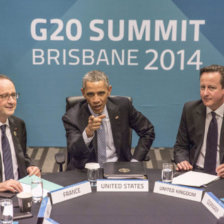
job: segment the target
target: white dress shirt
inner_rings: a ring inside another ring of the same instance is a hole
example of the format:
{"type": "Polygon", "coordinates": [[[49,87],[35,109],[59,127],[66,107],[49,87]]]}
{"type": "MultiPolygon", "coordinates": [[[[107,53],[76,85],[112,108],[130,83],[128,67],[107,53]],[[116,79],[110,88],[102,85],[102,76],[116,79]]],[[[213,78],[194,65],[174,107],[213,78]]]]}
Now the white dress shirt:
{"type": "MultiPolygon", "coordinates": [[[[12,138],[11,132],[9,127],[9,123],[8,118],[5,124],[4,124],[0,122],[0,126],[5,125],[6,125],[6,135],[8,139],[10,146],[12,158],[13,168],[14,179],[17,180],[18,180],[18,164],[17,162],[15,150],[12,138]]],[[[2,147],[1,136],[2,138],[2,133],[0,130],[0,151],[1,155],[2,171],[2,181],[5,181],[5,174],[4,169],[5,171],[3,160],[2,147]]]]}
{"type": "MultiPolygon", "coordinates": [[[[113,139],[111,125],[106,106],[105,105],[103,112],[101,113],[106,115],[106,117],[102,121],[104,125],[105,129],[106,143],[106,162],[116,162],[118,159],[115,146],[114,145],[114,141],[113,139]]],[[[84,130],[82,135],[85,143],[88,147],[94,136],[89,138],[88,138],[85,130],[84,130]]],[[[99,116],[99,114],[95,114],[92,110],[90,106],[88,105],[90,111],[93,116],[99,116]]]]}
{"type": "MultiPolygon", "coordinates": [[[[206,146],[207,136],[209,125],[212,119],[212,115],[211,114],[212,110],[208,107],[206,107],[206,112],[205,129],[203,143],[201,149],[196,165],[202,168],[204,168],[204,163],[206,151],[206,146]]],[[[222,104],[219,108],[214,111],[216,113],[216,117],[218,128],[218,136],[217,151],[217,155],[216,166],[217,168],[220,164],[220,153],[219,155],[220,149],[220,137],[222,124],[223,120],[224,108],[224,104],[222,104]]]]}

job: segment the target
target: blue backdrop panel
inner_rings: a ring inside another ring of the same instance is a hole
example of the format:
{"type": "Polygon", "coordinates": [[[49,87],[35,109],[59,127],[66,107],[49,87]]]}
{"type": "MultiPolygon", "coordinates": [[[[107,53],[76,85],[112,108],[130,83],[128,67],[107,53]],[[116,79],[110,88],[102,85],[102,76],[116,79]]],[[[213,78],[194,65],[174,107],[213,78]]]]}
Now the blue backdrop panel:
{"type": "MultiPolygon", "coordinates": [[[[36,1],[22,0],[18,1],[0,1],[0,72],[9,76],[14,80],[17,90],[21,94],[15,114],[26,121],[28,132],[28,146],[66,146],[65,133],[61,119],[65,111],[65,97],[73,95],[81,95],[80,89],[83,75],[90,70],[97,69],[103,70],[109,77],[112,87],[112,94],[132,96],[135,107],[151,120],[155,127],[156,134],[155,147],[170,147],[174,144],[183,105],[187,101],[199,99],[199,69],[203,66],[214,64],[223,64],[224,47],[223,46],[224,32],[223,28],[224,18],[222,11],[224,4],[223,0],[187,0],[143,0],[139,1],[133,0],[65,0],[41,0],[36,1]]],[[[137,136],[133,137],[133,146],[137,141],[137,136]]]]}

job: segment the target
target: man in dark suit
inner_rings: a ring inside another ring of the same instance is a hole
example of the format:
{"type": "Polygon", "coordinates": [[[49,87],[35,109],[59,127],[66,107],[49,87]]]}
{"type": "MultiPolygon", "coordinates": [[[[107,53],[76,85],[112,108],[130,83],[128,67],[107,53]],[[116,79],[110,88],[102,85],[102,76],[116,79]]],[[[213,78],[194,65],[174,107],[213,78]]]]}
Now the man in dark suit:
{"type": "Polygon", "coordinates": [[[18,95],[16,91],[15,87],[13,83],[8,77],[4,75],[0,75],[0,137],[1,135],[0,144],[0,191],[22,192],[22,187],[18,180],[18,179],[23,177],[27,175],[27,174],[40,176],[40,171],[38,167],[31,165],[31,161],[26,152],[26,129],[24,121],[14,116],[13,115],[16,108],[18,95]],[[6,161],[12,161],[9,163],[6,161]]]}
{"type": "Polygon", "coordinates": [[[152,144],[155,135],[153,126],[146,117],[136,110],[128,99],[124,97],[109,97],[111,92],[112,87],[109,84],[108,77],[102,71],[91,71],[83,77],[83,86],[81,90],[85,99],[75,105],[62,117],[66,131],[67,143],[68,151],[70,155],[70,162],[67,169],[72,169],[77,168],[82,169],[87,162],[99,162],[101,165],[103,162],[128,161],[142,161],[145,157],[152,144]],[[134,155],[131,154],[131,146],[129,142],[129,133],[130,128],[134,129],[140,138],[134,152],[134,155]],[[103,141],[100,133],[104,129],[103,141]],[[105,143],[104,147],[100,146],[100,143],[102,146],[102,141],[105,143]]]}
{"type": "Polygon", "coordinates": [[[224,66],[212,65],[202,68],[200,71],[200,92],[201,100],[185,103],[183,110],[181,120],[174,148],[174,158],[177,165],[177,170],[199,170],[210,173],[217,173],[217,176],[224,177],[224,126],[223,122],[224,106],[224,66]],[[211,123],[215,129],[211,129],[210,124],[211,123]],[[209,133],[212,133],[212,137],[209,137],[209,133]],[[212,146],[210,146],[210,142],[212,139],[212,146]],[[210,167],[213,162],[213,168],[210,167]]]}

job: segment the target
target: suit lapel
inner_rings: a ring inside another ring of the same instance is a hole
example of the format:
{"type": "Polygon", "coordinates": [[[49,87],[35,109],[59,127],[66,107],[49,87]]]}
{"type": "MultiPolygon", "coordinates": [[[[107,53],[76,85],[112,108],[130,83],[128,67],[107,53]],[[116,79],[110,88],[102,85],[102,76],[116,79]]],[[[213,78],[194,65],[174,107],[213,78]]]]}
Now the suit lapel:
{"type": "Polygon", "coordinates": [[[23,172],[25,172],[22,170],[26,170],[25,163],[23,159],[24,157],[23,150],[19,140],[18,132],[19,132],[18,128],[13,117],[9,117],[9,124],[12,138],[15,152],[16,157],[18,166],[18,171],[19,179],[22,176],[24,176],[23,172]]]}
{"type": "Polygon", "coordinates": [[[17,128],[15,124],[14,120],[11,116],[9,119],[9,126],[11,133],[12,138],[15,150],[17,153],[17,147],[19,144],[18,145],[17,132],[17,128]]]}
{"type": "Polygon", "coordinates": [[[113,103],[112,103],[110,99],[108,97],[107,107],[108,113],[110,120],[112,132],[114,143],[116,149],[119,150],[119,144],[121,141],[121,137],[119,129],[121,124],[119,107],[113,103]]]}
{"type": "Polygon", "coordinates": [[[86,103],[84,103],[81,108],[80,113],[80,122],[82,127],[84,128],[86,127],[88,123],[88,119],[91,114],[88,108],[88,104],[86,103]]]}
{"type": "MultiPolygon", "coordinates": [[[[0,182],[2,182],[2,156],[0,152],[0,182]]],[[[1,147],[2,147],[2,146],[1,145],[1,147]]]]}
{"type": "Polygon", "coordinates": [[[223,163],[224,155],[224,118],[223,118],[221,130],[220,137],[220,153],[219,151],[220,155],[220,164],[223,163]]]}
{"type": "Polygon", "coordinates": [[[203,104],[202,101],[201,103],[198,107],[195,112],[195,115],[193,116],[195,119],[195,129],[196,129],[194,133],[196,134],[195,138],[198,142],[198,146],[195,153],[195,163],[196,163],[203,143],[205,127],[206,112],[206,108],[203,104]]]}
{"type": "Polygon", "coordinates": [[[17,159],[18,164],[19,166],[18,153],[22,151],[21,145],[20,144],[18,140],[18,129],[13,118],[14,117],[9,117],[9,126],[11,133],[12,138],[15,151],[15,152],[17,159]]]}

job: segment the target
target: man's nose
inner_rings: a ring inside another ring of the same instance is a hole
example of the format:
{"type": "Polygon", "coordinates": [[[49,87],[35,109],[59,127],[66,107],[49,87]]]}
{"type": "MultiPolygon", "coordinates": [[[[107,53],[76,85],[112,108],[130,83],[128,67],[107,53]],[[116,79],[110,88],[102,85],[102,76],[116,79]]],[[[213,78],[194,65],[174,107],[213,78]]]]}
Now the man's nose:
{"type": "Polygon", "coordinates": [[[209,91],[208,93],[208,88],[205,88],[203,92],[204,92],[204,95],[208,95],[209,91]]]}
{"type": "Polygon", "coordinates": [[[96,95],[94,95],[93,100],[94,104],[95,103],[99,102],[99,97],[96,93],[96,95]]]}

